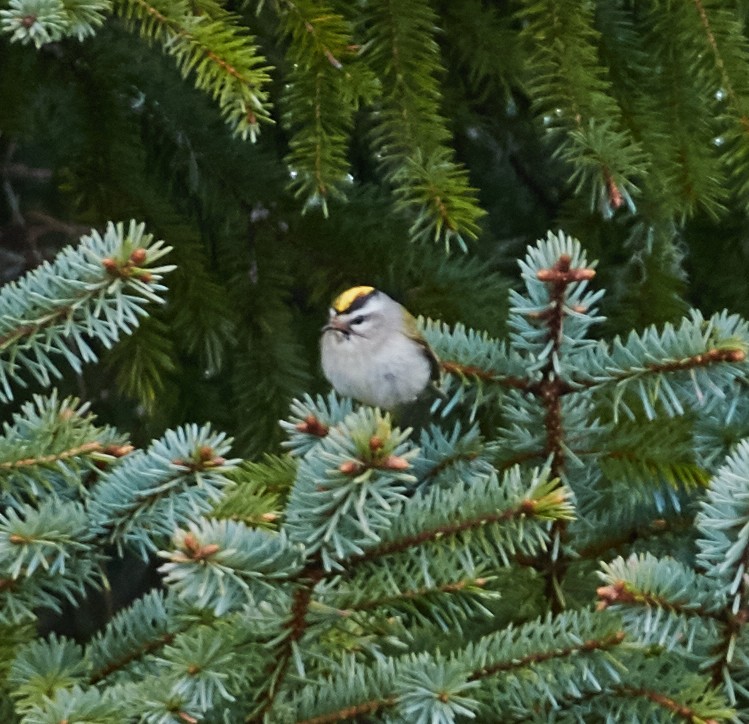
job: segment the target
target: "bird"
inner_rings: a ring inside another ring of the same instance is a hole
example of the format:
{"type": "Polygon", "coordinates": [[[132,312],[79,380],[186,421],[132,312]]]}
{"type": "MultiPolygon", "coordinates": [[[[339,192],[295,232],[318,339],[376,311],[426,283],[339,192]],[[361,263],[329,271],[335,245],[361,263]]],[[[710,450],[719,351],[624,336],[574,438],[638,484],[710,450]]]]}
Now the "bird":
{"type": "Polygon", "coordinates": [[[322,329],[321,342],[321,362],[324,375],[338,393],[368,405],[389,411],[416,400],[431,383],[439,379],[440,365],[437,357],[419,331],[414,317],[400,304],[383,292],[371,286],[355,286],[336,296],[330,308],[328,321],[322,329]]]}

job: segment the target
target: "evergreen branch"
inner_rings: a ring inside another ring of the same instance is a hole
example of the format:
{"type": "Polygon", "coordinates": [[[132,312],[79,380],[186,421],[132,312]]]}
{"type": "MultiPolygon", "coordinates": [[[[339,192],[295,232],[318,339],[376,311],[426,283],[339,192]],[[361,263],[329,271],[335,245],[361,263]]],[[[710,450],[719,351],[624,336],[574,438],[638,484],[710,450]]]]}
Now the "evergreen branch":
{"type": "Polygon", "coordinates": [[[61,451],[57,453],[28,458],[12,461],[6,461],[0,462],[0,469],[15,469],[20,467],[42,465],[61,461],[91,453],[103,451],[103,447],[101,443],[97,441],[91,441],[69,449],[61,451]]]}
{"type": "Polygon", "coordinates": [[[181,609],[175,597],[160,591],[151,591],[136,601],[129,607],[118,612],[107,624],[106,628],[97,634],[87,646],[85,654],[89,667],[87,680],[89,684],[98,685],[114,674],[128,668],[133,664],[154,653],[173,641],[177,633],[186,630],[195,623],[191,618],[180,619],[178,615],[181,609]]]}
{"type": "Polygon", "coordinates": [[[547,340],[545,345],[548,349],[544,366],[541,370],[542,379],[530,389],[536,392],[545,411],[544,418],[544,428],[546,433],[545,452],[551,456],[551,467],[552,475],[559,476],[564,466],[562,396],[571,390],[570,386],[560,380],[557,372],[558,360],[563,353],[564,324],[568,315],[566,308],[569,303],[569,298],[574,295],[574,286],[591,279],[595,274],[594,269],[582,266],[572,266],[572,258],[570,254],[563,253],[559,255],[554,264],[547,268],[537,268],[536,278],[548,286],[547,296],[548,302],[546,310],[535,315],[542,323],[545,328],[547,340]]]}
{"type": "Polygon", "coordinates": [[[293,314],[292,284],[286,269],[287,261],[284,256],[275,253],[275,240],[265,249],[266,257],[259,259],[257,280],[252,281],[247,274],[235,277],[232,284],[236,302],[243,309],[245,316],[239,343],[234,346],[231,385],[233,411],[241,412],[236,421],[239,447],[245,457],[255,458],[277,446],[282,436],[277,420],[287,414],[289,401],[302,393],[310,381],[310,373],[302,340],[304,333],[293,314]]]}
{"type": "Polygon", "coordinates": [[[425,338],[440,360],[441,369],[445,372],[441,384],[445,400],[442,409],[443,417],[470,391],[469,382],[475,390],[476,406],[481,395],[485,401],[486,389],[520,389],[524,390],[529,386],[527,361],[504,342],[491,338],[487,333],[468,329],[461,323],[456,324],[452,329],[443,323],[420,319],[419,324],[425,338]],[[451,384],[451,379],[457,382],[454,389],[451,384]]]}
{"type": "Polygon", "coordinates": [[[657,215],[671,216],[681,220],[700,207],[715,218],[724,212],[728,189],[722,157],[724,150],[712,140],[722,137],[723,125],[716,90],[721,85],[713,64],[714,57],[692,2],[672,6],[654,6],[642,16],[639,31],[643,37],[642,49],[648,56],[647,65],[630,80],[639,88],[632,99],[623,99],[633,106],[640,133],[652,159],[652,168],[659,168],[658,177],[646,180],[646,189],[654,198],[657,215]],[[652,73],[653,62],[661,66],[662,72],[652,73]],[[665,116],[653,111],[664,107],[669,110],[665,116]]]}
{"type": "Polygon", "coordinates": [[[723,388],[744,374],[746,351],[749,347],[749,328],[738,316],[719,313],[706,320],[695,311],[676,328],[667,323],[660,331],[652,326],[640,334],[632,332],[625,341],[616,337],[610,349],[602,344],[584,353],[590,374],[575,380],[573,384],[601,390],[610,384],[616,385],[615,411],[621,404],[630,413],[624,394],[629,388],[635,392],[649,420],[654,418],[656,402],[668,415],[683,415],[687,405],[705,405],[707,401],[724,395],[723,388]]]}
{"type": "Polygon", "coordinates": [[[290,67],[285,95],[284,125],[293,132],[289,142],[290,152],[286,158],[292,176],[291,187],[297,196],[305,197],[304,209],[319,206],[327,217],[327,202],[330,197],[344,197],[350,178],[347,150],[353,125],[354,114],[362,102],[371,100],[376,91],[375,80],[371,73],[357,58],[358,47],[353,43],[353,29],[348,21],[325,2],[306,0],[276,0],[275,5],[279,16],[281,33],[289,42],[287,53],[290,67]]]}
{"type": "Polygon", "coordinates": [[[93,673],[90,677],[90,683],[94,685],[100,684],[109,677],[115,673],[124,669],[134,662],[161,649],[174,641],[175,634],[170,632],[162,635],[149,641],[139,649],[130,645],[128,652],[119,659],[112,661],[100,670],[93,673]]]}
{"type": "Polygon", "coordinates": [[[340,710],[330,712],[309,718],[298,720],[296,724],[335,724],[336,722],[352,720],[356,721],[358,717],[377,714],[380,710],[393,708],[397,703],[397,697],[390,696],[359,703],[355,705],[346,707],[340,710]]]}
{"type": "MultiPolygon", "coordinates": [[[[700,724],[705,721],[703,713],[688,705],[649,687],[636,688],[626,686],[614,687],[614,693],[629,697],[642,697],[654,703],[661,709],[691,724],[700,724]]],[[[731,712],[725,712],[725,717],[731,716],[731,712]]],[[[716,721],[714,718],[709,721],[716,721]]]]}
{"type": "Polygon", "coordinates": [[[598,36],[592,21],[593,9],[568,2],[553,4],[549,2],[525,2],[519,16],[525,22],[524,35],[531,48],[531,74],[527,81],[536,105],[543,112],[555,113],[557,123],[574,127],[579,126],[596,112],[606,109],[602,116],[615,117],[617,109],[606,95],[609,84],[604,69],[597,63],[595,47],[598,36]]]}
{"type": "MultiPolygon", "coordinates": [[[[517,292],[510,297],[515,300],[509,322],[516,340],[523,340],[522,344],[536,359],[539,377],[526,391],[535,395],[543,432],[543,453],[549,461],[551,476],[559,478],[563,477],[568,455],[566,440],[575,417],[564,410],[562,398],[574,389],[566,380],[563,361],[577,347],[584,347],[587,328],[597,321],[590,309],[601,295],[586,291],[587,283],[595,277],[595,267],[588,265],[583,251],[571,238],[549,233],[546,239],[528,253],[525,260],[520,263],[528,294],[524,300],[517,292]]],[[[546,577],[546,591],[554,611],[562,611],[565,606],[562,593],[561,580],[569,563],[563,551],[553,550],[545,555],[546,560],[540,565],[546,577]]],[[[568,521],[561,519],[553,523],[552,536],[557,539],[564,538],[568,521]]],[[[533,438],[525,446],[535,450],[537,443],[533,438]]]]}
{"type": "Polygon", "coordinates": [[[47,43],[58,41],[65,37],[75,37],[80,41],[95,34],[97,28],[103,24],[105,13],[111,12],[112,0],[9,0],[8,9],[0,10],[0,30],[11,36],[11,42],[32,43],[38,48],[47,43]]]}
{"type": "Polygon", "coordinates": [[[641,145],[633,140],[629,132],[614,129],[611,122],[597,123],[591,120],[588,125],[571,131],[557,148],[554,155],[572,167],[569,179],[575,194],[582,195],[587,191],[591,199],[590,208],[596,210],[606,219],[612,218],[619,208],[626,207],[633,215],[637,210],[633,197],[640,195],[640,189],[633,179],[635,177],[639,180],[647,175],[650,164],[645,161],[641,145]]]}
{"type": "Polygon", "coordinates": [[[353,401],[349,398],[340,398],[332,391],[325,397],[319,395],[314,398],[307,394],[300,399],[292,399],[290,407],[290,414],[288,420],[282,420],[280,424],[287,434],[287,440],[282,444],[294,456],[303,456],[316,446],[329,432],[330,428],[340,424],[353,410],[353,401]]]}
{"type": "Polygon", "coordinates": [[[549,521],[567,519],[572,515],[567,490],[558,486],[558,481],[549,478],[549,469],[533,471],[530,483],[524,482],[519,468],[512,468],[499,480],[496,475],[478,476],[464,487],[449,489],[434,488],[422,495],[414,497],[382,535],[382,542],[366,551],[349,559],[346,570],[350,572],[357,566],[380,558],[449,539],[467,547],[476,546],[494,550],[506,566],[510,564],[510,556],[516,552],[535,553],[544,548],[547,542],[546,526],[549,521]]]}
{"type": "Polygon", "coordinates": [[[506,410],[506,420],[497,430],[495,465],[504,470],[511,463],[521,464],[533,461],[538,465],[549,460],[550,441],[555,440],[560,444],[560,452],[556,459],[558,464],[567,459],[576,460],[572,447],[575,440],[587,438],[588,434],[595,433],[595,426],[591,429],[592,412],[589,401],[581,396],[573,397],[565,394],[565,386],[557,380],[541,377],[542,384],[533,383],[531,394],[511,390],[504,396],[503,405],[506,410]],[[556,399],[564,419],[564,430],[548,432],[547,405],[540,397],[545,390],[552,400],[556,399]]]}
{"type": "Polygon", "coordinates": [[[571,182],[576,184],[577,193],[589,188],[593,208],[597,208],[606,219],[625,203],[634,211],[632,196],[639,192],[637,180],[647,169],[646,159],[639,144],[624,124],[621,110],[612,96],[610,78],[599,61],[597,48],[599,36],[593,21],[594,6],[581,5],[572,0],[561,2],[523,2],[520,18],[524,25],[522,36],[529,45],[528,72],[526,78],[526,87],[536,110],[541,117],[549,139],[557,144],[555,154],[573,166],[571,182]]]}
{"type": "Polygon", "coordinates": [[[493,337],[504,331],[507,314],[507,297],[510,286],[509,280],[494,267],[477,256],[455,255],[426,255],[418,245],[404,248],[397,230],[400,226],[398,220],[394,219],[394,230],[380,224],[373,237],[388,235],[395,231],[396,238],[377,241],[377,248],[383,250],[394,243],[396,248],[406,253],[402,271],[406,272],[402,283],[407,291],[404,300],[408,306],[421,310],[423,317],[432,315],[451,325],[461,321],[476,329],[485,330],[493,337]],[[483,281],[479,288],[473,281],[480,277],[483,281]],[[413,272],[407,272],[413,264],[413,272]]]}
{"type": "MultiPolygon", "coordinates": [[[[159,656],[152,660],[155,665],[149,673],[152,685],[160,688],[163,697],[158,707],[163,712],[162,717],[173,713],[175,700],[180,701],[185,708],[200,713],[234,700],[228,688],[235,688],[237,681],[250,671],[236,671],[239,663],[236,644],[232,637],[227,635],[235,625],[233,619],[212,621],[210,625],[195,626],[175,636],[174,641],[166,645],[159,656]]],[[[154,703],[147,699],[135,707],[136,711],[145,709],[144,718],[148,718],[148,710],[154,703]]]]}
{"type": "Polygon", "coordinates": [[[474,717],[479,706],[478,701],[470,694],[478,688],[478,682],[467,680],[461,665],[455,661],[435,660],[423,655],[406,660],[399,668],[399,679],[397,683],[398,705],[397,714],[404,719],[417,716],[424,721],[440,721],[443,716],[445,721],[454,721],[456,716],[467,717],[474,717]]]}
{"type": "Polygon", "coordinates": [[[487,579],[481,577],[471,579],[463,578],[459,580],[434,586],[402,591],[397,594],[386,597],[371,599],[349,605],[346,610],[348,612],[373,610],[382,607],[396,606],[401,603],[426,599],[436,594],[458,594],[475,589],[483,588],[488,583],[487,579]]]}
{"type": "MultiPolygon", "coordinates": [[[[553,710],[549,698],[543,698],[541,706],[535,706],[533,710],[538,721],[547,721],[549,716],[559,716],[560,712],[573,712],[584,706],[587,717],[602,718],[610,717],[618,721],[661,721],[665,715],[670,722],[677,718],[690,724],[702,724],[736,720],[736,711],[726,705],[722,698],[704,678],[690,671],[678,660],[668,656],[652,657],[641,659],[625,655],[620,657],[628,669],[629,678],[632,684],[610,681],[609,686],[593,687],[584,684],[575,691],[562,691],[553,700],[553,710]]],[[[524,717],[511,720],[524,721],[524,717]]]]}
{"type": "Polygon", "coordinates": [[[408,432],[391,427],[390,417],[370,408],[362,408],[357,412],[349,415],[339,427],[331,428],[326,437],[320,439],[313,455],[309,453],[300,461],[296,482],[289,496],[284,527],[291,540],[304,544],[309,553],[319,552],[326,570],[340,569],[342,561],[359,554],[377,544],[400,511],[400,504],[415,481],[410,469],[417,451],[408,440],[408,432]]]}
{"type": "Polygon", "coordinates": [[[125,545],[133,545],[144,559],[168,540],[178,528],[210,510],[213,502],[218,499],[220,489],[229,482],[225,475],[238,461],[224,458],[229,449],[229,441],[225,435],[212,432],[208,426],[200,428],[194,425],[168,431],[146,451],[138,451],[126,457],[118,467],[104,476],[93,492],[89,506],[92,522],[99,536],[115,544],[121,552],[125,545]]]}
{"type": "Polygon", "coordinates": [[[173,56],[183,77],[194,71],[196,88],[207,91],[218,102],[221,113],[235,135],[255,141],[263,122],[272,123],[266,85],[271,81],[265,61],[253,39],[238,23],[236,17],[216,4],[211,3],[210,12],[194,13],[186,0],[117,0],[115,8],[128,22],[139,21],[141,36],[159,42],[167,53],[173,56]]]}
{"type": "Polygon", "coordinates": [[[696,617],[701,617],[709,614],[703,609],[697,608],[691,600],[675,601],[662,595],[658,595],[635,589],[625,581],[617,580],[613,585],[601,587],[597,591],[599,598],[599,610],[615,605],[633,605],[658,608],[672,614],[696,617]]]}
{"type": "Polygon", "coordinates": [[[48,398],[35,396],[21,408],[5,426],[4,433],[0,438],[0,502],[17,505],[42,497],[41,491],[53,490],[66,497],[73,491],[81,491],[88,475],[99,473],[100,468],[129,453],[132,449],[120,434],[108,427],[101,428],[94,425],[94,416],[88,412],[88,405],[71,398],[59,401],[56,391],[48,398]]]}
{"type": "Polygon", "coordinates": [[[724,636],[714,651],[714,660],[711,668],[714,682],[738,682],[747,668],[747,661],[739,659],[732,661],[735,644],[747,627],[749,620],[749,585],[745,573],[749,564],[749,500],[746,493],[749,464],[749,442],[742,440],[715,475],[695,521],[700,537],[697,542],[697,561],[707,577],[714,580],[719,594],[726,597],[725,611],[726,627],[724,636]]]}
{"type": "Polygon", "coordinates": [[[225,488],[224,494],[211,513],[211,517],[241,521],[250,527],[275,527],[281,518],[282,500],[285,500],[296,476],[297,464],[291,456],[276,456],[266,455],[261,462],[245,462],[230,476],[234,485],[225,488]]]}
{"type": "MultiPolygon", "coordinates": [[[[638,369],[637,373],[650,372],[658,374],[675,372],[695,369],[723,362],[740,363],[746,361],[746,350],[739,346],[725,349],[709,348],[703,353],[699,353],[683,359],[673,360],[668,360],[646,364],[643,371],[638,369]]],[[[613,378],[617,380],[627,379],[632,373],[623,372],[613,378]]]]}
{"type": "Polygon", "coordinates": [[[296,646],[302,638],[308,627],[307,618],[313,592],[314,582],[309,580],[297,587],[292,596],[289,616],[285,626],[285,635],[280,647],[276,652],[276,657],[272,675],[269,679],[266,695],[262,704],[251,716],[244,721],[262,722],[266,720],[266,714],[272,707],[282,688],[283,680],[296,652],[296,646]]]}
{"type": "Polygon", "coordinates": [[[152,235],[144,235],[144,227],[132,221],[126,232],[123,225],[108,224],[104,237],[95,232],[83,237],[78,248],[65,248],[53,261],[42,265],[19,280],[3,287],[0,294],[0,398],[8,402],[13,396],[9,382],[19,380],[20,368],[25,368],[41,385],[49,385],[53,376],[61,376],[54,357],[62,356],[78,372],[82,362],[94,361],[97,356],[85,337],[93,337],[109,348],[123,333],[128,333],[136,326],[147,302],[163,302],[160,293],[165,290],[159,281],[172,267],[150,267],[152,263],[170,250],[160,242],[152,243],[152,235]]]}
{"type": "Polygon", "coordinates": [[[271,582],[299,578],[304,571],[302,547],[289,541],[284,532],[276,533],[263,530],[254,530],[241,523],[227,520],[203,520],[196,524],[191,524],[187,530],[178,530],[174,537],[175,550],[159,552],[166,561],[159,570],[165,573],[165,580],[177,594],[202,609],[211,609],[218,616],[254,600],[255,595],[262,599],[277,598],[278,611],[287,611],[290,604],[285,589],[271,587],[271,582]]]}
{"type": "Polygon", "coordinates": [[[20,512],[8,507],[0,517],[0,621],[18,623],[35,619],[39,608],[48,608],[60,612],[60,598],[65,598],[72,603],[86,591],[87,587],[99,587],[101,583],[101,568],[104,555],[95,548],[89,519],[81,505],[50,498],[35,509],[25,505],[20,512]]]}
{"type": "Polygon", "coordinates": [[[153,411],[158,402],[164,402],[166,384],[165,377],[175,372],[176,368],[174,360],[177,355],[167,325],[160,320],[152,316],[146,318],[136,331],[112,349],[106,359],[107,366],[115,370],[115,378],[117,386],[122,393],[139,401],[148,412],[153,411]]]}
{"type": "Polygon", "coordinates": [[[728,10],[709,0],[693,0],[699,21],[712,54],[720,84],[719,97],[726,100],[728,107],[724,120],[728,127],[725,136],[725,159],[732,177],[738,185],[738,191],[746,206],[749,193],[749,184],[746,180],[746,174],[749,168],[749,85],[746,81],[744,70],[749,59],[749,47],[740,22],[728,10]]]}
{"type": "Polygon", "coordinates": [[[500,677],[495,694],[489,702],[488,711],[507,711],[506,721],[527,721],[530,714],[536,721],[548,721],[550,716],[571,715],[584,711],[586,718],[638,721],[659,720],[663,715],[663,708],[674,702],[691,717],[686,721],[697,722],[732,719],[734,713],[712,689],[705,678],[690,671],[685,663],[672,655],[662,654],[656,658],[634,655],[623,646],[615,646],[612,652],[593,650],[584,657],[553,662],[553,667],[545,663],[537,664],[536,673],[524,681],[518,677],[500,677]]]}
{"type": "Polygon", "coordinates": [[[23,717],[30,722],[65,721],[78,721],[95,722],[99,724],[115,724],[121,720],[122,700],[116,700],[112,696],[93,687],[85,688],[77,684],[68,688],[58,688],[30,707],[23,717]]]}
{"type": "Polygon", "coordinates": [[[12,578],[31,577],[38,567],[53,573],[64,572],[66,558],[74,551],[85,547],[90,535],[81,535],[82,519],[81,511],[71,504],[61,513],[57,513],[51,525],[47,527],[50,505],[37,511],[29,511],[25,520],[10,508],[0,519],[2,530],[2,552],[5,559],[3,567],[12,578]],[[64,526],[59,525],[68,516],[75,522],[64,526]]]}
{"type": "Polygon", "coordinates": [[[613,649],[621,645],[624,641],[626,636],[624,631],[617,631],[604,637],[577,642],[568,646],[556,648],[550,650],[533,652],[521,657],[510,660],[497,661],[471,673],[470,680],[477,680],[513,670],[532,666],[557,659],[567,659],[574,655],[597,651],[605,651],[613,649]]]}
{"type": "Polygon", "coordinates": [[[689,530],[693,523],[693,515],[688,514],[661,519],[654,520],[646,525],[642,525],[641,521],[624,520],[607,529],[597,518],[586,521],[586,529],[573,531],[576,542],[575,552],[582,559],[593,561],[601,560],[607,553],[631,546],[633,540],[645,541],[663,536],[669,536],[675,534],[682,534],[689,530]]]}
{"type": "Polygon", "coordinates": [[[295,126],[294,133],[289,143],[291,151],[286,158],[292,178],[290,186],[297,197],[305,197],[304,210],[320,206],[324,215],[328,215],[328,198],[333,197],[343,198],[349,170],[348,160],[346,156],[349,135],[353,126],[353,109],[349,108],[343,114],[338,113],[339,108],[334,105],[339,96],[339,84],[327,77],[327,69],[314,74],[298,77],[292,76],[286,99],[288,105],[295,109],[308,107],[310,111],[303,115],[298,110],[285,116],[287,127],[295,126]]]}
{"type": "Polygon", "coordinates": [[[714,644],[725,624],[724,610],[725,597],[711,586],[708,580],[674,560],[658,559],[648,554],[624,559],[620,557],[608,564],[604,564],[601,576],[607,585],[597,588],[599,611],[610,607],[622,614],[625,630],[644,645],[654,644],[670,650],[680,646],[690,651],[714,644]]]}
{"type": "Polygon", "coordinates": [[[465,364],[456,361],[444,360],[440,360],[440,367],[448,374],[456,376],[461,380],[465,380],[468,378],[474,378],[483,382],[487,382],[496,383],[502,386],[516,389],[525,390],[531,385],[527,380],[511,376],[504,376],[478,366],[465,364]]]}
{"type": "Polygon", "coordinates": [[[8,675],[9,680],[18,687],[18,695],[16,701],[16,707],[19,712],[28,712],[35,704],[42,703],[45,697],[55,690],[85,683],[85,667],[81,647],[72,641],[52,633],[48,639],[39,639],[31,641],[20,647],[16,654],[8,675]]]}
{"type": "Polygon", "coordinates": [[[436,528],[428,529],[409,537],[403,538],[375,547],[361,556],[352,560],[353,564],[403,551],[410,548],[419,546],[451,536],[457,536],[468,531],[482,528],[488,524],[501,524],[524,519],[528,514],[533,512],[533,502],[529,500],[522,503],[516,507],[469,518],[456,523],[443,525],[436,528]]]}
{"type": "MultiPolygon", "coordinates": [[[[293,19],[293,25],[303,27],[307,34],[305,38],[312,53],[307,54],[308,59],[313,53],[321,54],[336,70],[340,70],[344,67],[337,55],[350,39],[350,29],[341,16],[334,12],[330,6],[320,5],[315,6],[292,0],[277,0],[278,8],[282,6],[288,9],[293,19]]],[[[291,36],[296,34],[292,25],[287,31],[291,36]]],[[[352,48],[348,46],[347,51],[351,52],[352,48]]]]}
{"type": "Polygon", "coordinates": [[[496,566],[475,563],[462,547],[452,550],[423,548],[409,550],[390,558],[388,566],[383,567],[375,560],[357,565],[344,576],[330,578],[323,576],[315,591],[315,612],[347,621],[377,637],[382,635],[379,627],[382,621],[404,620],[411,626],[429,626],[436,625],[446,633],[458,633],[478,618],[487,619],[491,617],[490,602],[498,600],[501,586],[496,580],[496,566]]]}
{"type": "Polygon", "coordinates": [[[605,691],[610,683],[619,684],[625,668],[613,656],[626,639],[614,616],[579,611],[565,613],[556,620],[550,616],[518,627],[492,633],[449,654],[423,652],[395,658],[380,657],[367,666],[366,676],[358,675],[351,661],[344,660],[320,681],[307,685],[294,700],[296,710],[315,714],[302,720],[306,722],[332,722],[358,712],[396,708],[395,713],[405,720],[412,720],[413,716],[432,712],[441,704],[463,707],[463,711],[476,711],[477,700],[468,694],[482,682],[478,695],[485,719],[489,720],[501,713],[503,721],[513,712],[533,713],[539,701],[553,701],[564,696],[573,680],[578,693],[586,690],[605,691]],[[493,707],[489,700],[492,694],[502,701],[493,707]]]}
{"type": "Polygon", "coordinates": [[[383,112],[382,127],[378,134],[385,140],[385,158],[424,147],[428,151],[445,141],[448,134],[438,110],[439,93],[436,76],[440,71],[438,48],[434,39],[435,15],[427,3],[421,1],[394,3],[388,0],[370,4],[371,16],[364,21],[370,26],[367,47],[370,61],[378,70],[378,75],[388,82],[385,98],[390,102],[383,112]],[[399,130],[394,124],[396,116],[402,121],[399,130]]]}
{"type": "Polygon", "coordinates": [[[601,469],[607,477],[622,479],[629,485],[636,483],[651,485],[662,482],[672,487],[706,487],[711,474],[703,467],[691,461],[669,460],[664,461],[637,450],[627,449],[607,451],[600,461],[601,469]]]}
{"type": "Polygon", "coordinates": [[[528,368],[528,356],[533,362],[532,371],[552,365],[555,357],[560,358],[591,346],[589,336],[591,328],[605,318],[598,315],[596,305],[603,295],[603,291],[590,291],[588,287],[595,274],[596,263],[589,263],[584,250],[576,239],[561,232],[556,233],[548,232],[545,238],[529,249],[524,259],[518,262],[526,291],[522,294],[511,289],[509,326],[514,350],[525,357],[525,367],[528,368]]]}
{"type": "Polygon", "coordinates": [[[34,0],[30,2],[22,0],[10,0],[8,9],[0,10],[0,27],[4,33],[11,35],[11,42],[17,41],[26,44],[32,41],[37,48],[63,37],[67,28],[67,20],[62,3],[51,0],[34,0]]]}
{"type": "MultiPolygon", "coordinates": [[[[203,242],[194,229],[185,229],[181,225],[174,231],[179,233],[180,243],[174,250],[174,260],[178,268],[170,279],[170,289],[174,299],[179,299],[179,304],[168,306],[160,320],[172,330],[172,343],[177,349],[197,358],[209,375],[216,375],[222,370],[230,349],[235,345],[238,334],[239,318],[236,309],[214,271],[203,242]]],[[[182,130],[174,129],[175,141],[178,145],[182,135],[182,130]]],[[[221,204],[225,205],[226,201],[222,193],[221,204]]]]}
{"type": "Polygon", "coordinates": [[[477,205],[475,189],[469,186],[467,172],[453,160],[454,153],[445,145],[450,135],[439,109],[440,94],[437,77],[441,70],[438,47],[434,39],[435,15],[426,0],[380,0],[368,4],[363,24],[366,35],[364,56],[382,82],[382,101],[377,113],[374,137],[382,155],[382,165],[387,179],[395,188],[398,207],[414,217],[410,231],[412,239],[443,241],[448,250],[453,242],[465,249],[464,237],[476,238],[479,231],[478,221],[484,213],[477,205]]]}
{"type": "Polygon", "coordinates": [[[414,472],[421,485],[427,486],[445,484],[450,485],[456,475],[463,480],[467,480],[474,476],[490,472],[495,451],[493,446],[485,443],[476,425],[463,434],[460,423],[457,422],[449,436],[434,424],[422,431],[419,439],[420,447],[420,455],[414,462],[414,472]]]}
{"type": "Polygon", "coordinates": [[[639,418],[609,427],[601,444],[597,443],[595,451],[575,449],[575,454],[580,457],[594,455],[604,479],[600,480],[600,489],[607,487],[614,498],[625,494],[627,498],[626,505],[632,509],[638,508],[644,521],[642,505],[650,498],[661,496],[668,497],[707,487],[712,471],[710,467],[695,450],[692,415],[683,415],[668,426],[639,418]]]}
{"type": "Polygon", "coordinates": [[[477,190],[470,185],[468,170],[453,160],[454,153],[451,149],[437,148],[427,155],[421,148],[416,148],[410,155],[403,158],[402,165],[390,174],[389,179],[395,187],[396,208],[413,217],[409,232],[413,241],[442,241],[448,254],[455,242],[463,252],[467,250],[465,239],[476,239],[480,232],[479,222],[486,212],[478,205],[477,190]]]}
{"type": "Polygon", "coordinates": [[[726,70],[726,64],[723,58],[720,50],[703,2],[700,0],[692,0],[699,16],[700,23],[702,24],[706,37],[714,55],[716,65],[721,75],[722,85],[728,93],[731,100],[735,103],[737,99],[736,92],[726,70]]]}
{"type": "Polygon", "coordinates": [[[468,77],[471,87],[480,94],[482,100],[493,96],[510,95],[513,89],[519,87],[522,82],[524,59],[512,16],[501,12],[500,8],[485,5],[479,0],[463,0],[460,6],[448,5],[444,13],[445,34],[454,48],[460,62],[461,69],[468,77]],[[496,52],[497,47],[503,48],[501,53],[496,52]]]}
{"type": "Polygon", "coordinates": [[[78,41],[82,41],[88,37],[94,36],[98,27],[104,23],[105,15],[110,13],[112,9],[112,0],[63,0],[63,4],[67,18],[68,26],[66,36],[75,37],[78,41]]]}

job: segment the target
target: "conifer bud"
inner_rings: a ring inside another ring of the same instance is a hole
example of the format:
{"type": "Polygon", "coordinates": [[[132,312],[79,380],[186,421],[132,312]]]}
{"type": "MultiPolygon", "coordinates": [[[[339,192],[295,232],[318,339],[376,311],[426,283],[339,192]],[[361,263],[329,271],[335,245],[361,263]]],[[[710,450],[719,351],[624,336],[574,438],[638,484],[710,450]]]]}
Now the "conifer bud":
{"type": "Polygon", "coordinates": [[[130,261],[137,266],[139,266],[145,262],[147,257],[146,249],[142,248],[137,248],[131,253],[130,257],[130,261]]]}
{"type": "Polygon", "coordinates": [[[396,470],[396,471],[408,469],[410,467],[410,463],[405,458],[398,456],[390,455],[385,461],[382,467],[392,470],[396,470]]]}
{"type": "Polygon", "coordinates": [[[357,461],[344,461],[339,467],[339,471],[345,475],[356,475],[361,471],[362,467],[361,463],[357,461]]]}
{"type": "Polygon", "coordinates": [[[310,414],[301,422],[296,425],[295,429],[300,432],[320,437],[324,437],[328,434],[329,428],[312,414],[310,414]]]}
{"type": "Polygon", "coordinates": [[[199,544],[196,538],[193,533],[188,533],[184,536],[182,544],[184,549],[192,553],[198,550],[199,544]]]}
{"type": "Polygon", "coordinates": [[[124,456],[130,453],[134,450],[134,446],[129,444],[111,444],[103,447],[103,452],[108,455],[119,458],[124,456]]]}

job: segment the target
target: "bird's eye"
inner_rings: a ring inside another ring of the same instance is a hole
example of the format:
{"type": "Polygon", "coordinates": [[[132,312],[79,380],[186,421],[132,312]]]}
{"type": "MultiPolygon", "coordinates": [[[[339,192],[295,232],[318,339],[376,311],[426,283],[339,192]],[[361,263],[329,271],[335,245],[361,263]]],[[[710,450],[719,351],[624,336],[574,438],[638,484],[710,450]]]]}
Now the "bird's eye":
{"type": "Polygon", "coordinates": [[[357,316],[351,320],[350,324],[353,325],[358,325],[364,322],[365,320],[365,316],[361,315],[357,316]]]}

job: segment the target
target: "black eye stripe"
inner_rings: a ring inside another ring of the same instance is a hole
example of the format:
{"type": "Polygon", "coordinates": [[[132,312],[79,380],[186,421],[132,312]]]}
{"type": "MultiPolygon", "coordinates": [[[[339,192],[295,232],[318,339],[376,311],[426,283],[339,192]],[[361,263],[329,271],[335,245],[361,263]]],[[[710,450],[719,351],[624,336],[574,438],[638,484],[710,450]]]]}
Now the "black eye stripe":
{"type": "Polygon", "coordinates": [[[361,324],[365,321],[366,317],[365,315],[358,315],[351,320],[350,324],[355,325],[361,324]]]}

